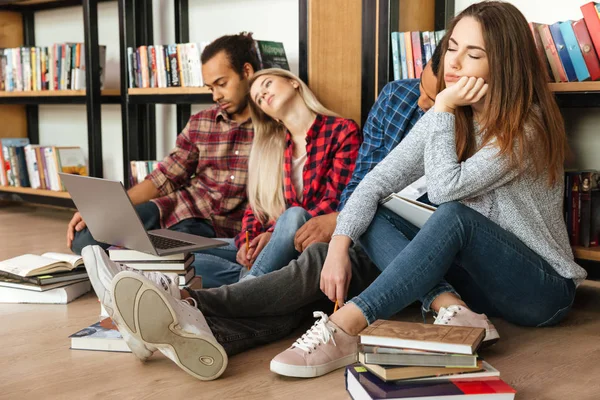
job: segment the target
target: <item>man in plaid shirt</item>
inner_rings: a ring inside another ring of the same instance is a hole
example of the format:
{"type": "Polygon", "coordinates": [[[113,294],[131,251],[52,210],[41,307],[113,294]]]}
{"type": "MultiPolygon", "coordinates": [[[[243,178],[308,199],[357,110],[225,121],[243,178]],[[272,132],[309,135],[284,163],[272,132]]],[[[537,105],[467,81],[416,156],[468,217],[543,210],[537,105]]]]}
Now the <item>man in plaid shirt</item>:
{"type": "MultiPolygon", "coordinates": [[[[247,201],[246,188],[248,157],[253,137],[253,132],[246,95],[249,89],[248,80],[260,68],[251,34],[242,33],[220,37],[206,47],[202,54],[202,72],[205,84],[213,92],[213,99],[217,104],[192,116],[177,139],[175,148],[144,181],[129,190],[128,194],[147,230],[166,228],[207,237],[234,237],[241,229],[241,221],[247,201]]],[[[78,255],[86,245],[99,244],[105,249],[110,245],[95,242],[78,211],[69,223],[67,234],[67,245],[78,255]]]]}

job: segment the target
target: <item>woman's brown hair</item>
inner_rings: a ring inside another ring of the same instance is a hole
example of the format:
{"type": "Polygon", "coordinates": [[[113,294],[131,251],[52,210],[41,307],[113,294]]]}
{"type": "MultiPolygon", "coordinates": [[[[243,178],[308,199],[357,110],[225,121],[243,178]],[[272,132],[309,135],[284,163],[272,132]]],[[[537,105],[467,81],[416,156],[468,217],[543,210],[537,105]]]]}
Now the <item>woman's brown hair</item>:
{"type": "MultiPolygon", "coordinates": [[[[484,117],[480,124],[480,128],[483,133],[482,147],[491,143],[499,148],[500,156],[508,156],[513,166],[519,168],[525,168],[530,162],[538,174],[548,171],[549,177],[549,184],[552,185],[562,178],[561,173],[567,149],[567,143],[562,116],[548,85],[549,77],[546,67],[537,50],[532,33],[525,18],[519,10],[511,4],[497,1],[486,1],[471,5],[452,20],[443,43],[443,55],[447,52],[449,39],[456,25],[462,18],[471,17],[480,23],[489,64],[489,89],[484,99],[484,117]]],[[[471,107],[457,107],[455,111],[455,128],[456,148],[459,161],[464,161],[477,151],[473,132],[473,116],[471,107]]],[[[445,89],[444,76],[444,62],[438,71],[438,91],[445,89]]]]}

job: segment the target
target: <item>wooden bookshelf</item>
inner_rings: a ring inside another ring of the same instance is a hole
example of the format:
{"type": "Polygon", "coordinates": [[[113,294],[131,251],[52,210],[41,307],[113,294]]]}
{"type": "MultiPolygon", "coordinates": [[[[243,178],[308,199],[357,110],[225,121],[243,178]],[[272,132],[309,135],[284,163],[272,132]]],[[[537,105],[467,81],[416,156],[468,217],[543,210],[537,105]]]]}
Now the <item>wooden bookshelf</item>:
{"type": "Polygon", "coordinates": [[[592,81],[588,82],[578,82],[556,83],[549,83],[550,89],[554,92],[560,93],[567,92],[600,92],[600,81],[592,81]]]}
{"type": "MultiPolygon", "coordinates": [[[[4,98],[27,97],[72,97],[79,96],[83,97],[87,94],[85,90],[45,90],[43,91],[13,91],[9,92],[5,91],[0,91],[0,97],[4,98]]],[[[109,89],[107,90],[102,90],[100,95],[107,96],[120,96],[120,92],[119,89],[109,89]]]]}
{"type": "Polygon", "coordinates": [[[167,88],[132,88],[128,89],[128,93],[133,96],[138,95],[181,95],[204,94],[211,94],[211,91],[206,87],[169,87],[167,88]]]}
{"type": "Polygon", "coordinates": [[[574,252],[575,258],[585,260],[600,262],[600,247],[592,247],[588,248],[581,246],[573,246],[573,250],[574,252]]]}
{"type": "Polygon", "coordinates": [[[49,190],[35,189],[24,187],[0,186],[0,192],[8,192],[12,193],[21,194],[51,197],[57,198],[70,199],[70,196],[68,192],[62,192],[49,190]]]}

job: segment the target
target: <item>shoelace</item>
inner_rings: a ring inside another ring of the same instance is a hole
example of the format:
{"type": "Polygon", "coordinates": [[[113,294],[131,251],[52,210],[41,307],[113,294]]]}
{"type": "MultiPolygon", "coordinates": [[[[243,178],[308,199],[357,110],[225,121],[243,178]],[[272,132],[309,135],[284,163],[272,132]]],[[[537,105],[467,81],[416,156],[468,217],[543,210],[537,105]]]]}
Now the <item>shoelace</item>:
{"type": "Polygon", "coordinates": [[[441,307],[440,312],[437,316],[435,320],[434,324],[448,324],[451,318],[455,316],[460,309],[460,307],[456,306],[451,306],[447,308],[441,307]]]}
{"type": "Polygon", "coordinates": [[[328,321],[328,317],[324,312],[316,311],[312,314],[316,318],[322,318],[315,322],[313,326],[292,345],[292,347],[296,347],[310,354],[316,347],[322,343],[325,344],[332,340],[337,347],[333,334],[335,332],[335,328],[331,327],[326,324],[328,321]]]}

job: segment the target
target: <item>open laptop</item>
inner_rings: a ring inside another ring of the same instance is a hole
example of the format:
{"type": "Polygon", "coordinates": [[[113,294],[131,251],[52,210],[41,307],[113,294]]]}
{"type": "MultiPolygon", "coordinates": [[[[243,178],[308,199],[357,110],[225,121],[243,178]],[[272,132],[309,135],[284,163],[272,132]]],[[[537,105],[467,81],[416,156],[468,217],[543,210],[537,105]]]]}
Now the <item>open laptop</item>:
{"type": "Polygon", "coordinates": [[[59,173],[63,183],[69,192],[74,203],[95,240],[105,243],[159,256],[207,249],[226,245],[226,242],[185,233],[164,229],[146,231],[136,211],[121,182],[91,177],[59,173]]]}

